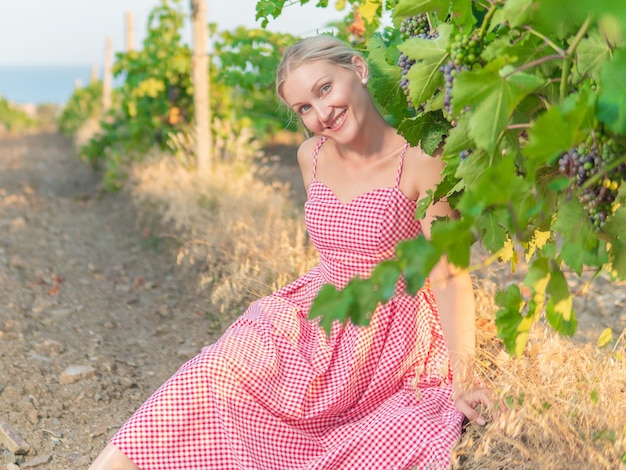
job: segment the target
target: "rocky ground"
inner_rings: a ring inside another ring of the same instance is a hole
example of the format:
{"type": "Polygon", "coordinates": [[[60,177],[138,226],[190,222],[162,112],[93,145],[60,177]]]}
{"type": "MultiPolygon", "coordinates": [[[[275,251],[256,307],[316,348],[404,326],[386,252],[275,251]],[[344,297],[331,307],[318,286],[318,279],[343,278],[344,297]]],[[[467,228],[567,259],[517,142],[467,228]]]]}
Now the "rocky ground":
{"type": "MultiPolygon", "coordinates": [[[[222,326],[205,314],[208,292],[198,292],[192,275],[177,269],[169,249],[142,227],[129,196],[123,192],[114,194],[99,191],[99,176],[75,157],[70,142],[52,133],[2,138],[0,146],[0,470],[27,468],[50,469],[86,469],[110,436],[149,394],[200,348],[215,338],[222,326]]],[[[611,326],[619,334],[626,326],[626,288],[601,280],[595,283],[585,300],[579,302],[582,311],[579,341],[593,340],[604,327],[611,326]]]]}
{"type": "Polygon", "coordinates": [[[85,468],[104,445],[108,437],[150,393],[215,335],[214,324],[206,317],[201,293],[196,292],[193,280],[184,280],[167,251],[138,224],[132,203],[127,195],[99,192],[99,176],[75,157],[69,141],[53,133],[2,139],[0,148],[0,470],[22,468],[60,469],[85,468]]]}

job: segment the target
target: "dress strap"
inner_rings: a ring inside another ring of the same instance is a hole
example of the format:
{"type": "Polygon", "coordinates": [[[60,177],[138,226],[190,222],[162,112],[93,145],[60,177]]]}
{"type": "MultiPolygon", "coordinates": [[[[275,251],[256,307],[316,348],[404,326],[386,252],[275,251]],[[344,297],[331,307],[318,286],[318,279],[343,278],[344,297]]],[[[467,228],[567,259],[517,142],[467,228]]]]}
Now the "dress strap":
{"type": "Polygon", "coordinates": [[[316,176],[317,163],[318,159],[319,149],[320,149],[322,145],[327,139],[326,137],[321,137],[317,143],[316,144],[313,150],[313,156],[312,175],[312,179],[315,180],[316,176]]]}
{"type": "Polygon", "coordinates": [[[406,152],[407,151],[409,147],[409,143],[407,141],[404,146],[402,152],[400,156],[400,160],[399,164],[395,183],[395,188],[399,187],[401,177],[402,173],[404,159],[406,152]]]}

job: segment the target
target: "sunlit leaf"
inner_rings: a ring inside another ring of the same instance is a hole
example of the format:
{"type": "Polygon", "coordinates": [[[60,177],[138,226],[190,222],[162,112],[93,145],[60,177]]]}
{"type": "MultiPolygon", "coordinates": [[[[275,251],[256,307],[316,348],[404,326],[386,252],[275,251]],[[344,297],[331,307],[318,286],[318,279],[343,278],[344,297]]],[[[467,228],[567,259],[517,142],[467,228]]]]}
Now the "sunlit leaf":
{"type": "Polygon", "coordinates": [[[605,347],[612,341],[613,337],[613,332],[611,328],[608,327],[604,329],[600,335],[597,340],[597,347],[599,348],[603,348],[605,347]]]}

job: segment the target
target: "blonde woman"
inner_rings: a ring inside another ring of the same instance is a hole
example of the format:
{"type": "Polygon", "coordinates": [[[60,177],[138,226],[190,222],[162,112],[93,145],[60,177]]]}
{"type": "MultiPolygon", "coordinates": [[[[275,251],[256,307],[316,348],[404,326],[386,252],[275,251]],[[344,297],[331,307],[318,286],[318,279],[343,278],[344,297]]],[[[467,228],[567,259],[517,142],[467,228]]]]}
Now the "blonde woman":
{"type": "Polygon", "coordinates": [[[312,136],[301,145],[297,154],[308,195],[305,210],[307,229],[320,254],[320,265],[272,295],[254,302],[220,339],[185,364],[143,404],[113,438],[90,468],[159,470],[174,469],[369,469],[448,468],[452,449],[460,436],[464,416],[482,425],[485,419],[474,409],[479,403],[488,404],[487,393],[466,380],[474,353],[474,298],[469,275],[441,260],[431,274],[430,284],[411,297],[400,282],[393,298],[374,312],[369,327],[335,323],[329,337],[308,315],[312,300],[325,282],[341,288],[354,276],[368,276],[375,265],[393,256],[397,242],[423,234],[429,238],[432,221],[451,212],[445,201],[431,205],[422,221],[414,220],[416,203],[438,184],[443,166],[440,157],[427,155],[418,147],[411,147],[378,113],[366,87],[369,75],[366,61],[350,47],[332,37],[320,36],[300,41],[286,51],[277,73],[276,90],[281,99],[298,115],[312,136]]]}

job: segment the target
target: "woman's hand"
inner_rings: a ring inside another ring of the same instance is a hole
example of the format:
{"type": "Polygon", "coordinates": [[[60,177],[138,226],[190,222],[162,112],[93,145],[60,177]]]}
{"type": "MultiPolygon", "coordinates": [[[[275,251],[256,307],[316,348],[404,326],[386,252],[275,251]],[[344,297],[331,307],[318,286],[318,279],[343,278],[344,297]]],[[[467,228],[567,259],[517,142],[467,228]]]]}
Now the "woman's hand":
{"type": "Polygon", "coordinates": [[[470,421],[482,426],[486,424],[486,419],[477,408],[480,404],[486,409],[490,409],[492,404],[490,394],[486,388],[482,387],[457,387],[459,388],[453,386],[453,400],[457,410],[464,414],[470,421]]]}

